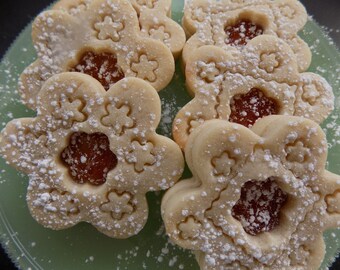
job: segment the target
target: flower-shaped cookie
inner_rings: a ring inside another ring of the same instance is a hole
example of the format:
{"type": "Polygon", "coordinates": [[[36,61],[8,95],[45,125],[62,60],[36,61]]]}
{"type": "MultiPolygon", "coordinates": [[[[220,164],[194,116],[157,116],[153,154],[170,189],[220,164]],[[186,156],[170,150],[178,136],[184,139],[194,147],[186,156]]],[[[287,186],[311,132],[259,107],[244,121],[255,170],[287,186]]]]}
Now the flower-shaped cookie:
{"type": "Polygon", "coordinates": [[[174,73],[174,59],[169,49],[159,41],[146,37],[140,34],[138,17],[130,2],[126,0],[109,1],[103,0],[82,1],[83,4],[74,9],[69,13],[65,11],[56,9],[44,12],[34,20],[32,32],[32,39],[38,54],[38,59],[25,70],[20,78],[19,89],[24,103],[31,108],[36,109],[36,97],[44,82],[55,74],[68,71],[75,71],[85,73],[99,80],[106,90],[115,83],[125,77],[138,77],[148,82],[157,90],[163,89],[170,81],[174,73]]]}
{"type": "Polygon", "coordinates": [[[325,170],[327,154],[327,141],[321,128],[313,121],[301,117],[276,115],[266,117],[260,120],[250,129],[241,125],[222,120],[210,120],[195,130],[190,137],[185,150],[186,160],[193,174],[191,179],[180,181],[165,194],[162,201],[162,215],[167,233],[174,242],[181,246],[198,252],[197,258],[202,269],[318,269],[325,253],[322,232],[329,227],[340,227],[340,177],[325,170]]]}
{"type": "MultiPolygon", "coordinates": [[[[129,0],[138,14],[138,18],[141,29],[141,32],[144,36],[159,40],[165,44],[172,52],[175,58],[179,56],[184,46],[186,39],[184,31],[176,22],[171,19],[171,0],[129,0]]],[[[86,9],[90,5],[93,0],[60,0],[54,7],[54,9],[60,9],[66,11],[72,15],[77,15],[82,9],[86,9]]]]}
{"type": "Polygon", "coordinates": [[[206,120],[219,118],[242,124],[249,127],[258,119],[267,115],[278,114],[301,116],[320,123],[329,115],[333,108],[334,98],[331,86],[319,75],[312,73],[299,73],[296,59],[291,49],[285,42],[273,36],[263,35],[253,39],[237,54],[226,53],[223,49],[213,46],[203,46],[195,51],[186,66],[186,75],[188,90],[196,97],[179,111],[173,124],[173,134],[176,142],[183,148],[191,131],[206,120]]]}
{"type": "Polygon", "coordinates": [[[160,99],[157,93],[148,83],[136,78],[127,78],[120,81],[106,92],[99,82],[85,74],[70,72],[56,75],[49,79],[44,85],[38,96],[38,117],[12,120],[1,133],[0,142],[1,155],[12,165],[29,175],[29,185],[27,193],[27,202],[33,217],[44,226],[53,229],[63,229],[74,225],[81,221],[89,222],[103,233],[111,237],[124,238],[137,234],[143,227],[148,217],[148,208],[145,195],[148,191],[167,189],[175,183],[181,175],[184,163],[180,148],[168,138],[158,135],[155,131],[161,115],[160,99]]]}
{"type": "Polygon", "coordinates": [[[295,0],[223,0],[219,1],[213,0],[195,0],[186,2],[183,21],[183,25],[189,35],[193,35],[188,41],[183,50],[183,56],[184,62],[188,61],[189,57],[194,50],[204,45],[214,45],[222,48],[228,51],[234,51],[240,48],[253,38],[259,35],[267,34],[279,37],[289,44],[298,60],[299,71],[306,71],[311,62],[311,53],[308,46],[296,33],[303,28],[307,20],[307,14],[305,9],[299,1],[295,0]]]}

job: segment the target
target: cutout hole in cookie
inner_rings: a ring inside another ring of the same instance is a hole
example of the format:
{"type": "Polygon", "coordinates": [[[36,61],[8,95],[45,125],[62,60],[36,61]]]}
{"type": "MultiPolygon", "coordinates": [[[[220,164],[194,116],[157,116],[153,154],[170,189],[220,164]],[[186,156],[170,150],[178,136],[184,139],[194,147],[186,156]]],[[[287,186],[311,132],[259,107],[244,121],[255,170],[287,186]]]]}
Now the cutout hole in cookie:
{"type": "Polygon", "coordinates": [[[168,46],[170,46],[171,33],[168,30],[165,24],[157,24],[149,28],[148,33],[149,36],[154,39],[163,42],[168,46]]]}
{"type": "Polygon", "coordinates": [[[123,135],[126,129],[131,129],[135,127],[136,127],[136,121],[135,121],[133,116],[132,115],[133,108],[132,107],[129,103],[125,102],[121,102],[117,104],[107,103],[106,103],[104,107],[105,107],[106,113],[102,116],[100,121],[102,125],[109,127],[113,127],[116,132],[116,135],[120,136],[123,135]]]}
{"type": "Polygon", "coordinates": [[[151,166],[155,164],[157,160],[156,161],[156,156],[154,152],[154,146],[157,144],[151,140],[149,141],[143,141],[138,138],[135,138],[131,140],[131,148],[129,152],[126,157],[126,161],[129,163],[134,165],[134,169],[136,173],[140,173],[144,171],[146,168],[151,166]]]}
{"type": "Polygon", "coordinates": [[[278,102],[274,99],[266,96],[264,92],[257,88],[252,88],[250,91],[244,94],[237,94],[231,99],[230,104],[231,113],[229,117],[229,121],[243,125],[247,127],[251,127],[257,120],[263,117],[270,115],[274,115],[279,113],[280,109],[278,102]]]}
{"type": "Polygon", "coordinates": [[[200,125],[204,123],[205,120],[202,118],[197,116],[196,118],[194,117],[189,117],[187,120],[187,127],[186,132],[188,135],[192,133],[193,132],[195,128],[199,127],[200,125]]]}
{"type": "Polygon", "coordinates": [[[275,227],[279,225],[280,219],[280,212],[281,210],[287,202],[288,196],[279,186],[276,182],[276,177],[271,177],[263,181],[250,180],[242,186],[240,198],[232,208],[232,215],[236,220],[240,221],[245,231],[249,234],[255,236],[263,232],[267,232],[272,231],[275,227]]]}
{"type": "Polygon", "coordinates": [[[328,194],[330,195],[325,196],[325,200],[327,207],[326,211],[330,214],[340,214],[340,203],[339,205],[340,197],[340,189],[338,189],[332,194],[328,194]]]}
{"type": "Polygon", "coordinates": [[[85,51],[80,54],[77,58],[77,62],[69,68],[69,71],[76,72],[84,73],[91,76],[97,80],[101,83],[105,90],[109,90],[112,85],[113,85],[125,77],[124,73],[122,71],[118,65],[117,57],[112,53],[106,52],[102,52],[98,53],[91,51],[85,51]]]}
{"type": "Polygon", "coordinates": [[[134,74],[134,76],[143,80],[147,81],[151,83],[156,82],[158,79],[157,71],[159,67],[159,64],[155,57],[150,55],[145,49],[142,49],[138,51],[138,52],[135,56],[135,57],[131,62],[131,70],[134,74]]]}
{"type": "Polygon", "coordinates": [[[266,20],[261,16],[257,16],[250,12],[246,12],[240,14],[237,19],[227,22],[224,29],[226,35],[225,42],[227,45],[236,46],[245,46],[249,41],[258,36],[264,34],[265,30],[266,20]]]}
{"type": "Polygon", "coordinates": [[[263,29],[260,25],[252,23],[251,21],[247,20],[242,20],[233,25],[230,25],[225,28],[225,32],[227,36],[226,40],[225,41],[227,45],[236,46],[245,46],[249,41],[257,36],[262,35],[264,31],[263,30],[263,29]]]}
{"type": "Polygon", "coordinates": [[[43,194],[49,193],[48,194],[47,198],[48,200],[48,204],[52,206],[53,209],[57,209],[56,213],[57,213],[62,216],[68,216],[68,217],[79,214],[80,212],[77,199],[74,199],[72,195],[68,192],[55,189],[51,189],[47,192],[43,194]]]}
{"type": "Polygon", "coordinates": [[[105,134],[97,133],[88,134],[84,132],[75,132],[70,136],[68,145],[62,152],[60,156],[62,162],[68,169],[69,175],[76,183],[81,184],[87,183],[96,186],[105,184],[108,172],[115,168],[118,162],[116,155],[110,150],[110,146],[108,138],[105,134]]]}
{"type": "Polygon", "coordinates": [[[100,209],[102,211],[110,214],[112,219],[116,220],[120,220],[122,219],[127,215],[129,215],[133,213],[136,209],[136,208],[133,202],[133,197],[134,197],[131,193],[127,192],[120,192],[115,190],[111,190],[106,194],[106,198],[107,200],[103,203],[101,204],[100,209]]]}

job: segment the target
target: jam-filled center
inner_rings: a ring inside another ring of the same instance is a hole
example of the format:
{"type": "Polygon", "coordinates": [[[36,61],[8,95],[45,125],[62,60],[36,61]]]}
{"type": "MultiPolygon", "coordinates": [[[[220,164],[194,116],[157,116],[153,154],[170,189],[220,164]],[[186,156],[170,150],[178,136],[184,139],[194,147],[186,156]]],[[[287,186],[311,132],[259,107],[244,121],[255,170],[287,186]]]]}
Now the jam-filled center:
{"type": "Polygon", "coordinates": [[[88,134],[83,132],[77,132],[72,134],[68,145],[61,154],[61,159],[64,164],[68,168],[70,175],[74,181],[80,184],[88,183],[96,186],[104,184],[106,182],[106,178],[109,171],[116,167],[117,163],[117,156],[111,151],[108,138],[105,134],[99,133],[88,134]]]}
{"type": "Polygon", "coordinates": [[[262,35],[264,31],[264,29],[259,25],[252,22],[248,20],[241,20],[235,24],[226,26],[224,30],[227,36],[226,40],[225,38],[225,42],[227,45],[238,46],[242,46],[246,45],[249,41],[257,36],[262,35]]]}
{"type": "Polygon", "coordinates": [[[279,223],[279,217],[281,209],[287,201],[288,195],[276,184],[275,179],[272,177],[260,182],[255,180],[248,181],[241,187],[241,196],[232,209],[232,216],[236,219],[240,221],[245,231],[249,234],[254,236],[262,232],[267,232],[273,230],[279,223]]]}
{"type": "Polygon", "coordinates": [[[79,72],[84,73],[91,76],[99,81],[105,89],[105,90],[109,90],[111,86],[120,80],[124,78],[124,74],[118,66],[117,63],[117,59],[115,55],[108,53],[101,53],[97,54],[93,52],[88,51],[83,54],[80,58],[77,65],[70,69],[70,71],[79,72]]]}
{"type": "Polygon", "coordinates": [[[235,95],[232,99],[230,103],[231,113],[229,119],[230,122],[234,122],[243,125],[247,127],[251,127],[258,119],[269,115],[278,114],[279,110],[279,106],[275,100],[266,96],[261,90],[256,88],[252,88],[248,93],[244,94],[235,95]]]}

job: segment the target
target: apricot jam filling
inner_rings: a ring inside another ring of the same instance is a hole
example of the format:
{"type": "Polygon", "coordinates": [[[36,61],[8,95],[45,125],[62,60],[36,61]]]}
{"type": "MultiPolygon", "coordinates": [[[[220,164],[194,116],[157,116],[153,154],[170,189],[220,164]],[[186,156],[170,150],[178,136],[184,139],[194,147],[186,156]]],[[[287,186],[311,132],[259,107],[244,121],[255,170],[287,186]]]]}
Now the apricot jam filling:
{"type": "Polygon", "coordinates": [[[120,69],[117,64],[117,59],[115,55],[108,53],[103,53],[97,54],[93,52],[88,51],[83,54],[79,60],[78,64],[69,70],[71,71],[84,73],[91,76],[96,79],[101,83],[105,90],[109,90],[111,86],[120,80],[124,78],[124,73],[120,69]]]}
{"type": "Polygon", "coordinates": [[[239,221],[240,221],[245,231],[249,234],[254,236],[262,232],[268,232],[274,229],[279,223],[280,210],[285,204],[289,196],[283,191],[280,188],[276,183],[274,178],[271,177],[266,180],[261,182],[254,180],[249,181],[244,184],[241,189],[241,197],[233,207],[232,210],[232,216],[239,221]]]}
{"type": "Polygon", "coordinates": [[[76,183],[81,184],[89,183],[89,184],[97,186],[101,185],[105,183],[108,172],[115,168],[118,161],[116,156],[110,149],[109,140],[105,134],[99,133],[88,134],[83,132],[77,132],[72,134],[68,145],[61,154],[61,159],[63,163],[68,169],[71,177],[76,183]]]}
{"type": "Polygon", "coordinates": [[[237,123],[243,125],[247,127],[251,127],[258,119],[269,115],[278,114],[279,112],[279,106],[275,100],[266,96],[261,90],[256,88],[252,88],[248,93],[244,94],[235,95],[232,99],[230,103],[231,113],[229,117],[229,121],[237,123]]]}
{"type": "Polygon", "coordinates": [[[249,41],[257,36],[262,35],[264,31],[264,30],[260,25],[252,23],[251,21],[247,20],[241,20],[235,24],[226,26],[224,30],[227,36],[226,40],[225,38],[225,42],[227,45],[236,46],[242,46],[246,45],[249,41]]]}

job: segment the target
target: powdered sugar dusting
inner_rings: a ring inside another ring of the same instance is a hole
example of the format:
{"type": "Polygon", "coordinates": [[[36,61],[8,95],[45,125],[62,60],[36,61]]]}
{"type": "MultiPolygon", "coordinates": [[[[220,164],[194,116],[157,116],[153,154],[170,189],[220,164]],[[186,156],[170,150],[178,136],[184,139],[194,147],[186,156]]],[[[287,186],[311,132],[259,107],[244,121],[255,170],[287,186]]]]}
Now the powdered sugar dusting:
{"type": "MultiPolygon", "coordinates": [[[[17,263],[22,265],[28,262],[32,264],[31,269],[42,269],[42,266],[63,265],[57,254],[67,255],[71,254],[74,265],[82,266],[86,269],[93,268],[97,263],[105,261],[111,269],[135,269],[134,266],[146,269],[196,269],[197,265],[192,254],[181,250],[169,243],[161,227],[160,214],[156,211],[159,207],[159,198],[151,196],[149,203],[151,207],[149,219],[151,220],[141,235],[129,241],[109,239],[101,236],[89,226],[85,224],[80,225],[75,228],[61,232],[54,232],[43,230],[29,217],[25,203],[24,191],[27,185],[27,178],[13,169],[5,165],[1,159],[0,182],[0,189],[4,195],[3,200],[7,200],[12,203],[10,210],[5,213],[0,208],[0,228],[6,233],[1,235],[2,244],[20,255],[12,259],[17,263]],[[44,256],[46,247],[50,247],[55,252],[48,256],[44,256]],[[21,232],[14,232],[9,225],[17,225],[21,232]],[[22,216],[25,222],[19,222],[18,216],[22,216]],[[153,233],[160,228],[158,235],[153,233]],[[40,255],[32,257],[30,253],[40,255]],[[143,260],[143,265],[138,263],[143,260]]],[[[16,91],[16,84],[18,76],[26,65],[33,61],[35,53],[29,42],[25,42],[26,47],[13,51],[2,62],[0,69],[0,116],[2,128],[10,119],[26,116],[34,116],[33,112],[21,105],[16,91]]],[[[302,35],[312,46],[314,57],[311,69],[327,78],[336,92],[339,88],[339,67],[332,59],[333,55],[327,55],[322,48],[325,37],[315,38],[315,27],[308,24],[302,35]]],[[[336,101],[336,109],[323,126],[327,133],[330,150],[329,158],[330,170],[339,173],[339,154],[340,137],[339,124],[339,97],[336,101]]],[[[160,131],[169,136],[171,132],[171,121],[178,108],[184,105],[189,99],[182,86],[167,92],[181,96],[172,98],[161,92],[164,115],[161,124],[160,131]]],[[[326,241],[329,245],[327,251],[334,252],[335,246],[339,246],[339,231],[334,231],[326,235],[326,241]]],[[[29,34],[27,30],[21,40],[22,42],[29,40],[29,34]]],[[[177,74],[182,73],[178,69],[177,74]]],[[[211,258],[212,263],[215,258],[211,258]]]]}

